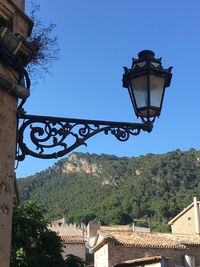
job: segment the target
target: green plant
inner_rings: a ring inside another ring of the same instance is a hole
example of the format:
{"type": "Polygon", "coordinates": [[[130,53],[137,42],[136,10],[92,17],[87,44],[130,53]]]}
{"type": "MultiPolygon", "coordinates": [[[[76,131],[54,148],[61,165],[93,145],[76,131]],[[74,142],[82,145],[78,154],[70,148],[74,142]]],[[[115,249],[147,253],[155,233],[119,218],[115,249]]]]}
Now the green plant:
{"type": "Polygon", "coordinates": [[[31,5],[30,17],[34,23],[33,29],[31,34],[28,38],[29,43],[32,45],[34,51],[32,56],[32,60],[28,66],[28,70],[30,74],[31,78],[36,79],[40,78],[44,78],[44,75],[49,72],[53,62],[59,59],[58,38],[58,36],[54,36],[54,30],[56,25],[52,23],[45,25],[44,23],[38,15],[40,9],[40,5],[33,1],[32,0],[31,5]]]}

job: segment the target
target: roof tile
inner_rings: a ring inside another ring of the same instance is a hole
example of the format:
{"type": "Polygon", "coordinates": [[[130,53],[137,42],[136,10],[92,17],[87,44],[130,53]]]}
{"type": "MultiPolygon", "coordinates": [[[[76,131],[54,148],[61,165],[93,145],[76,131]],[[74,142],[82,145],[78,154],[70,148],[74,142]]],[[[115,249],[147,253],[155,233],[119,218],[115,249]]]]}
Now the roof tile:
{"type": "Polygon", "coordinates": [[[99,230],[98,234],[101,234],[104,238],[108,238],[114,241],[119,245],[121,245],[131,247],[135,247],[168,248],[174,248],[185,249],[187,245],[191,245],[200,246],[200,237],[196,235],[179,235],[167,233],[145,232],[134,232],[130,230],[125,231],[111,230],[99,230]]]}
{"type": "Polygon", "coordinates": [[[79,236],[60,236],[62,242],[69,243],[84,243],[86,242],[83,237],[79,236]]]}

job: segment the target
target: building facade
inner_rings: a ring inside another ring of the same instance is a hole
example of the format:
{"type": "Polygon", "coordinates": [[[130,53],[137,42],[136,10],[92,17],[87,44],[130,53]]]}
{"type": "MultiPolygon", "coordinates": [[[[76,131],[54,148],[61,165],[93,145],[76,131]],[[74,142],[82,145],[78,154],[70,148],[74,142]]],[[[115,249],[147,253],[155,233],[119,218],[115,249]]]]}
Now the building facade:
{"type": "Polygon", "coordinates": [[[169,224],[173,232],[169,233],[158,233],[149,231],[149,229],[126,226],[102,227],[97,231],[97,235],[94,241],[93,247],[95,267],[110,267],[117,266],[121,263],[128,261],[133,261],[136,259],[141,258],[161,256],[161,257],[170,258],[169,267],[184,267],[182,266],[191,267],[200,266],[200,203],[195,197],[193,202],[170,221],[169,224]]]}
{"type": "Polygon", "coordinates": [[[86,226],[83,224],[79,225],[75,224],[68,224],[65,222],[65,218],[61,218],[52,222],[48,227],[48,229],[54,231],[60,236],[62,243],[62,251],[63,249],[62,255],[65,260],[67,257],[67,255],[72,254],[76,256],[77,256],[85,261],[86,257],[86,226]]]}
{"type": "Polygon", "coordinates": [[[195,234],[200,235],[200,201],[197,201],[196,197],[194,197],[193,202],[184,209],[176,216],[171,220],[170,220],[168,224],[172,227],[171,228],[172,233],[183,234],[195,234]]]}
{"type": "MultiPolygon", "coordinates": [[[[5,49],[9,49],[3,43],[2,39],[8,28],[11,35],[19,33],[25,40],[31,31],[34,23],[28,18],[24,12],[24,1],[16,0],[0,0],[0,9],[1,33],[0,39],[1,43],[0,64],[0,267],[9,267],[10,259],[11,242],[12,220],[13,198],[15,182],[15,174],[14,169],[16,149],[16,137],[17,119],[16,115],[19,95],[15,95],[11,93],[12,89],[16,86],[18,86],[18,82],[15,77],[19,77],[19,73],[16,69],[9,67],[6,61],[2,60],[2,56],[6,54],[5,49]],[[1,26],[6,25],[7,27],[1,26]],[[4,53],[3,52],[3,46],[4,48],[4,53]]],[[[7,45],[11,44],[10,40],[7,45]]]]}
{"type": "Polygon", "coordinates": [[[79,236],[61,236],[62,246],[63,251],[62,254],[63,258],[66,259],[68,255],[72,254],[79,257],[80,258],[85,261],[86,257],[86,247],[85,243],[86,243],[85,239],[79,236]]]}
{"type": "Polygon", "coordinates": [[[73,224],[68,224],[65,222],[65,218],[63,216],[63,218],[53,221],[52,223],[48,225],[48,229],[49,229],[56,232],[59,236],[75,236],[86,237],[86,226],[84,224],[80,224],[80,225],[75,223],[73,224]]]}
{"type": "Polygon", "coordinates": [[[157,233],[147,233],[128,231],[105,231],[99,230],[93,249],[94,253],[94,257],[95,267],[111,267],[124,261],[153,256],[159,255],[171,259],[169,263],[169,267],[180,266],[186,266],[186,262],[189,256],[190,261],[195,263],[196,267],[200,265],[200,237],[195,235],[181,235],[157,233]]]}

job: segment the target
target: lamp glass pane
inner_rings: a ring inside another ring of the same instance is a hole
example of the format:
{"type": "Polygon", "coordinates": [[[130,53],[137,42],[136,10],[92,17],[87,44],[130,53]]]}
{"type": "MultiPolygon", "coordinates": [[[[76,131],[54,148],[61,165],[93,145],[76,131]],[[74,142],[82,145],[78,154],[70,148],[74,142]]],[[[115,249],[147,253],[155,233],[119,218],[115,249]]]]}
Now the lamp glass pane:
{"type": "Polygon", "coordinates": [[[160,64],[160,63],[155,62],[151,61],[151,63],[154,67],[158,68],[160,64]]]}
{"type": "Polygon", "coordinates": [[[134,68],[140,67],[144,67],[147,63],[146,61],[139,61],[141,62],[136,62],[133,67],[134,68]]]}
{"type": "Polygon", "coordinates": [[[142,75],[144,76],[134,77],[131,81],[131,85],[135,99],[137,107],[138,108],[140,108],[148,106],[148,101],[147,84],[147,77],[146,75],[142,75]]]}
{"type": "Polygon", "coordinates": [[[150,75],[150,106],[156,107],[160,108],[162,99],[163,92],[164,88],[165,78],[152,75],[150,75]]]}

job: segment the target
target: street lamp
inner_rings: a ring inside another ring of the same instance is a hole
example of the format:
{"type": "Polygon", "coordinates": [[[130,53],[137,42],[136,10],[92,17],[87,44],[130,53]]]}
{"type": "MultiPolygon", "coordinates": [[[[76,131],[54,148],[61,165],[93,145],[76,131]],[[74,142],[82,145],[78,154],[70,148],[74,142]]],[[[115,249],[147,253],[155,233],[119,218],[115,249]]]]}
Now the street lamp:
{"type": "Polygon", "coordinates": [[[141,118],[143,122],[144,121],[149,121],[154,122],[155,118],[160,116],[165,90],[170,84],[172,75],[171,73],[172,67],[165,69],[162,66],[161,62],[161,58],[157,59],[153,56],[155,56],[154,52],[147,50],[142,50],[138,55],[138,59],[133,59],[133,61],[131,69],[124,67],[125,72],[123,76],[123,87],[128,88],[129,93],[135,112],[136,116],[141,118]]]}
{"type": "Polygon", "coordinates": [[[138,54],[139,59],[134,59],[131,69],[125,68],[125,72],[123,75],[123,87],[128,88],[129,94],[137,117],[142,118],[142,123],[119,122],[90,120],[44,116],[27,115],[21,105],[17,113],[19,126],[17,134],[17,142],[18,146],[16,158],[19,161],[24,160],[26,155],[30,155],[34,157],[48,159],[61,157],[72,151],[80,145],[86,145],[86,140],[100,132],[113,135],[120,141],[127,141],[131,135],[138,135],[142,130],[144,131],[151,132],[156,117],[159,117],[161,111],[165,89],[170,83],[172,75],[171,72],[172,67],[165,69],[162,67],[161,60],[154,57],[154,52],[145,49],[138,54]],[[29,136],[29,140],[26,143],[26,136],[29,136]]]}

